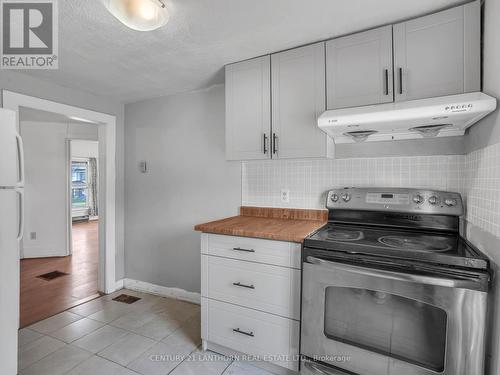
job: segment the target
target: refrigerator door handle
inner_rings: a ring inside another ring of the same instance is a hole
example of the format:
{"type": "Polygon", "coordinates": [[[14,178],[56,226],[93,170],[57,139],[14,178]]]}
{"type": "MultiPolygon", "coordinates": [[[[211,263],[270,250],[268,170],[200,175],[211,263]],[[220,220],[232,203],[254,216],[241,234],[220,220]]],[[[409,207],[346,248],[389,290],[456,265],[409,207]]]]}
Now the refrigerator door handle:
{"type": "Polygon", "coordinates": [[[16,140],[18,152],[18,156],[19,166],[18,165],[19,177],[18,186],[24,186],[25,181],[24,174],[25,170],[24,169],[24,151],[23,142],[21,137],[17,132],[16,135],[16,140]]]}
{"type": "Polygon", "coordinates": [[[24,199],[24,190],[22,189],[17,189],[15,190],[18,195],[19,199],[19,215],[18,232],[17,239],[18,241],[22,240],[23,237],[25,220],[24,215],[24,208],[25,204],[24,199]]]}

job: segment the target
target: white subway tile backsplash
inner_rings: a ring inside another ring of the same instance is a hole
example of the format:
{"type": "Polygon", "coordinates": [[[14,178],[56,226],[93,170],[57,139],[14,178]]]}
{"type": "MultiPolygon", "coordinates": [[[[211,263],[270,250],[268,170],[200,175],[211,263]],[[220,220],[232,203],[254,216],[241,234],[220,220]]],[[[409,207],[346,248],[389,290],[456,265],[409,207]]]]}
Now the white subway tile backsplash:
{"type": "Polygon", "coordinates": [[[476,226],[500,238],[500,144],[496,144],[470,153],[465,158],[462,176],[464,198],[466,201],[466,220],[476,226]]]}
{"type": "Polygon", "coordinates": [[[452,191],[460,191],[460,168],[464,164],[465,156],[457,155],[453,156],[393,157],[326,160],[288,160],[254,161],[243,162],[242,169],[242,205],[305,208],[323,208],[325,204],[325,193],[328,189],[349,186],[405,187],[428,188],[452,191]],[[290,189],[290,203],[282,203],[280,199],[280,189],[290,189]]]}
{"type": "Polygon", "coordinates": [[[448,191],[455,191],[461,193],[466,203],[466,220],[474,225],[500,237],[500,143],[465,155],[368,158],[325,160],[288,160],[248,161],[242,163],[242,204],[252,206],[289,207],[298,208],[323,208],[325,204],[325,192],[330,189],[348,186],[365,187],[401,187],[424,188],[448,191]],[[280,194],[282,188],[290,191],[290,203],[281,203],[280,194]]]}

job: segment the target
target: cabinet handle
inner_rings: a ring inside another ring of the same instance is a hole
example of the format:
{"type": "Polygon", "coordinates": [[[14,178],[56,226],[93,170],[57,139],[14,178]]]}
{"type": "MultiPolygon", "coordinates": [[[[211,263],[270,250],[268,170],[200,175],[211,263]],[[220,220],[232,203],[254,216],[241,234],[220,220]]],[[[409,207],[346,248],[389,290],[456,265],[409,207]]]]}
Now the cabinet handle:
{"type": "Polygon", "coordinates": [[[399,82],[399,94],[402,95],[403,93],[403,68],[399,67],[401,68],[398,68],[399,82]]]}
{"type": "Polygon", "coordinates": [[[253,285],[249,285],[243,284],[239,282],[237,282],[233,283],[234,286],[250,289],[255,289],[255,286],[253,285]]]}
{"type": "Polygon", "coordinates": [[[253,249],[246,249],[238,247],[233,248],[234,251],[246,252],[251,253],[255,253],[255,250],[253,249]]]}
{"type": "Polygon", "coordinates": [[[244,335],[252,337],[254,337],[254,333],[252,332],[246,332],[239,329],[241,328],[236,328],[232,330],[234,331],[233,332],[244,335]]]}
{"type": "Polygon", "coordinates": [[[277,147],[278,137],[275,132],[274,134],[273,132],[273,154],[276,154],[278,149],[277,147]]]}
{"type": "Polygon", "coordinates": [[[389,95],[389,74],[388,69],[384,69],[384,95],[389,95]]]}
{"type": "Polygon", "coordinates": [[[268,150],[267,149],[267,135],[265,132],[263,135],[263,153],[266,154],[267,154],[268,150]]]}

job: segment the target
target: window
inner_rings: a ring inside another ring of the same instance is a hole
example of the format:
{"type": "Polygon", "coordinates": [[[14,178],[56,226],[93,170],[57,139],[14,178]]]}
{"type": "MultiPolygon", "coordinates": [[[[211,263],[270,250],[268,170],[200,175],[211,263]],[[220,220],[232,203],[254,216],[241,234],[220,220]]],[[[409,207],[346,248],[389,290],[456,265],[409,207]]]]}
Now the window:
{"type": "Polygon", "coordinates": [[[88,194],[89,190],[88,185],[88,161],[77,161],[73,160],[71,168],[72,178],[72,208],[88,208],[88,194]]]}

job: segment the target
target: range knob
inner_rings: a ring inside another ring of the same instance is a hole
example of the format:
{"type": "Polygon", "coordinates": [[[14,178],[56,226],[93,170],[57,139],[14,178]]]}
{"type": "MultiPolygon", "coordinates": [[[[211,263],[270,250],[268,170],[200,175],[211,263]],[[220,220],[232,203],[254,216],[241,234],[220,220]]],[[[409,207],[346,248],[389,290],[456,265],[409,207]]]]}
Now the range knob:
{"type": "Polygon", "coordinates": [[[428,198],[428,200],[429,204],[434,205],[438,204],[439,202],[438,196],[437,198],[436,196],[432,196],[428,198]]]}
{"type": "Polygon", "coordinates": [[[424,202],[424,198],[420,195],[415,195],[413,198],[413,202],[417,204],[422,204],[424,202]]]}
{"type": "Polygon", "coordinates": [[[334,193],[335,194],[332,194],[330,198],[332,202],[337,202],[339,200],[339,196],[338,195],[334,193]]]}
{"type": "Polygon", "coordinates": [[[457,204],[457,200],[453,198],[448,198],[446,199],[445,199],[444,203],[448,206],[450,207],[458,205],[457,204]]]}
{"type": "Polygon", "coordinates": [[[342,197],[343,201],[348,202],[351,200],[351,197],[349,193],[343,193],[341,197],[342,197]]]}

